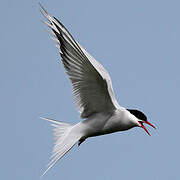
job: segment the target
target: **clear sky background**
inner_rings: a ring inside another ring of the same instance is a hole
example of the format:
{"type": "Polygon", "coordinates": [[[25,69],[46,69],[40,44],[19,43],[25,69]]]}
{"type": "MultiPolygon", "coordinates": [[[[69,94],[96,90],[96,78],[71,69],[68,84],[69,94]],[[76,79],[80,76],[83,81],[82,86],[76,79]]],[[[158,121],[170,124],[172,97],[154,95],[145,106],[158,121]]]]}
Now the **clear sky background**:
{"type": "MultiPolygon", "coordinates": [[[[128,131],[88,139],[78,149],[77,145],[42,179],[47,180],[82,180],[110,180],[133,180],[179,180],[180,176],[180,130],[180,119],[179,115],[180,109],[180,1],[170,0],[113,0],[109,1],[97,0],[86,1],[82,0],[56,0],[48,1],[42,0],[41,2],[50,13],[60,19],[72,34],[76,40],[108,70],[111,76],[116,97],[120,105],[129,108],[136,108],[143,111],[148,117],[149,121],[156,125],[157,130],[147,127],[153,136],[149,137],[142,128],[134,128],[128,131]]],[[[40,116],[47,117],[75,124],[81,120],[72,99],[71,85],[60,62],[60,57],[58,51],[46,30],[46,26],[39,20],[44,19],[39,11],[38,1],[33,0],[29,1],[13,1],[7,0],[1,2],[0,11],[0,119],[0,179],[7,180],[37,180],[45,170],[53,147],[53,141],[52,128],[48,122],[39,119],[40,116]]]]}

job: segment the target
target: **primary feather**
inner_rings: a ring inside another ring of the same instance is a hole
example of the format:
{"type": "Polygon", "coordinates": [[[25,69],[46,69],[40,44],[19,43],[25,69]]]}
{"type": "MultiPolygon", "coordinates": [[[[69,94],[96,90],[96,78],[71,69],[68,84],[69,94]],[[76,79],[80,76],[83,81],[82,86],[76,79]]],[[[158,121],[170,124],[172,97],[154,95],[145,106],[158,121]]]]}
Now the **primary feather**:
{"type": "Polygon", "coordinates": [[[45,22],[52,30],[55,41],[58,42],[58,46],[59,46],[63,64],[70,79],[72,84],[75,103],[80,113],[82,118],[86,118],[95,113],[112,110],[120,107],[115,98],[112,86],[111,79],[108,73],[100,63],[99,63],[77,43],[61,22],[60,22],[54,17],[50,16],[45,9],[41,6],[41,10],[42,14],[46,17],[49,23],[45,22]]]}

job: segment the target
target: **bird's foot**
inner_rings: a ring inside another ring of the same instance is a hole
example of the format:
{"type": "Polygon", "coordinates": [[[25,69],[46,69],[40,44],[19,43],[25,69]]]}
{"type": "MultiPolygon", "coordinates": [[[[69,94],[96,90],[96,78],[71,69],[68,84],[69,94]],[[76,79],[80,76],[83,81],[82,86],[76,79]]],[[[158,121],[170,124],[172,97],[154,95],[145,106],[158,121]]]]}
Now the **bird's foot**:
{"type": "Polygon", "coordinates": [[[81,139],[78,141],[78,145],[79,147],[81,143],[85,141],[85,139],[81,139]]]}

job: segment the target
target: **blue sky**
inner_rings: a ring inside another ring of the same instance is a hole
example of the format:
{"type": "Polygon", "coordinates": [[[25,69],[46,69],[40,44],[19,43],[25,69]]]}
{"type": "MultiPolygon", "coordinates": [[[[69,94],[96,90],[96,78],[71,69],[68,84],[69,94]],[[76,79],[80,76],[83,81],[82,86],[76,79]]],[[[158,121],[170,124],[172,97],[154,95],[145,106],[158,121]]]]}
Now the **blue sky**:
{"type": "MultiPolygon", "coordinates": [[[[94,0],[88,1],[79,0],[75,1],[63,0],[45,1],[40,1],[50,13],[60,19],[72,34],[76,40],[108,70],[111,76],[116,97],[120,105],[129,108],[136,108],[143,111],[148,117],[149,121],[156,125],[157,130],[148,127],[152,136],[150,137],[140,128],[135,128],[128,131],[89,139],[79,147],[75,147],[42,179],[64,179],[68,180],[75,179],[97,180],[101,179],[105,180],[114,179],[160,180],[179,179],[180,156],[179,131],[180,121],[179,117],[180,97],[180,10],[180,1],[153,0],[99,1],[94,0]]],[[[0,179],[22,179],[31,180],[39,179],[49,161],[53,144],[52,128],[48,122],[41,120],[39,116],[47,117],[75,124],[80,121],[79,115],[72,100],[71,85],[62,66],[57,48],[46,31],[46,26],[39,20],[44,19],[39,11],[38,1],[12,1],[1,1],[0,14],[1,23],[0,34],[0,100],[1,123],[0,130],[1,146],[0,179]]]]}

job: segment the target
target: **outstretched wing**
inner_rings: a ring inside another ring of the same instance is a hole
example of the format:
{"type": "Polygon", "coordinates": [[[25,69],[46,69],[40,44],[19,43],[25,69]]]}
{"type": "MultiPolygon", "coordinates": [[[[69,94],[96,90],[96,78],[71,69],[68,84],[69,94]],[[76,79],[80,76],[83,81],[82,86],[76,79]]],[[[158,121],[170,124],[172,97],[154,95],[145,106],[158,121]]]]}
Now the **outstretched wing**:
{"type": "Polygon", "coordinates": [[[70,80],[71,80],[75,102],[80,113],[82,118],[86,118],[94,113],[103,112],[108,112],[120,107],[115,98],[112,86],[111,79],[108,73],[100,63],[99,63],[78,44],[67,30],[62,23],[58,21],[55,17],[52,17],[41,5],[41,10],[42,14],[46,17],[49,23],[43,22],[48,25],[52,30],[51,34],[52,34],[60,49],[60,53],[62,58],[63,63],[70,80]]]}

